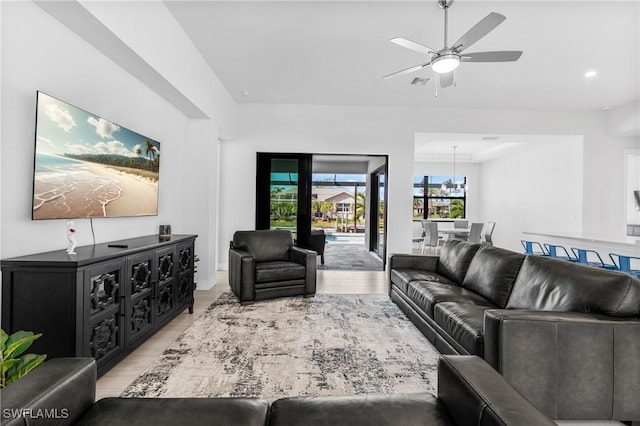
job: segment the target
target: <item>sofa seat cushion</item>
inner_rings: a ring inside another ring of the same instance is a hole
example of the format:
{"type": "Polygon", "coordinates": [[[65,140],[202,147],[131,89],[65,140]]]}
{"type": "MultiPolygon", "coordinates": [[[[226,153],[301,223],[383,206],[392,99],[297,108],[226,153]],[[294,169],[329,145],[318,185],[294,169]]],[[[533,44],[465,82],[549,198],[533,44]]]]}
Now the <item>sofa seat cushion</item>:
{"type": "Polygon", "coordinates": [[[370,395],[326,396],[282,398],[272,403],[268,426],[321,426],[336,425],[369,426],[425,425],[434,426],[453,425],[447,410],[435,396],[425,393],[401,394],[370,395]]]}
{"type": "Polygon", "coordinates": [[[470,303],[448,302],[444,302],[436,305],[434,312],[434,321],[439,326],[454,340],[472,355],[477,355],[483,358],[484,350],[484,312],[493,307],[487,306],[481,306],[470,303]]]}
{"type": "Polygon", "coordinates": [[[483,296],[500,308],[504,308],[511,293],[513,285],[526,255],[499,248],[485,243],[477,252],[472,260],[465,277],[462,286],[483,296]]]}
{"type": "Polygon", "coordinates": [[[410,282],[415,281],[423,281],[438,282],[448,284],[455,284],[454,282],[434,272],[424,270],[405,268],[400,268],[391,270],[391,281],[405,293],[406,293],[410,282]]]}
{"type": "Polygon", "coordinates": [[[306,272],[304,266],[293,262],[285,261],[274,261],[270,262],[266,262],[256,263],[256,283],[263,283],[285,281],[297,279],[304,279],[306,272]]]}
{"type": "Polygon", "coordinates": [[[150,425],[159,426],[190,425],[202,425],[210,421],[220,425],[264,426],[267,420],[269,405],[267,401],[249,398],[106,398],[100,400],[91,407],[76,424],[86,426],[139,426],[150,425]]]}
{"type": "Polygon", "coordinates": [[[477,304],[483,306],[495,307],[491,302],[479,295],[454,284],[449,284],[425,281],[413,281],[408,286],[407,296],[429,317],[433,319],[434,308],[438,303],[445,302],[456,302],[477,304]]]}

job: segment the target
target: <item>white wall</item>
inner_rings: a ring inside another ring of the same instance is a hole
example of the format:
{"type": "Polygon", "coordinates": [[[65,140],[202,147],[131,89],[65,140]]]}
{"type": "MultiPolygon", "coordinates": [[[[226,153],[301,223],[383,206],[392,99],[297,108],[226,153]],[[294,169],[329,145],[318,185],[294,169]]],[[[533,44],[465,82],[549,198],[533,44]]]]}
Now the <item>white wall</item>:
{"type": "Polygon", "coordinates": [[[558,144],[542,143],[529,146],[525,149],[504,157],[482,163],[481,170],[482,184],[479,190],[481,200],[481,218],[496,222],[493,239],[495,245],[517,251],[523,250],[520,243],[522,231],[543,232],[581,232],[582,225],[583,193],[582,189],[583,175],[583,146],[581,137],[558,137],[558,144]]]}
{"type": "MultiPolygon", "coordinates": [[[[3,258],[64,248],[66,244],[64,220],[31,221],[31,205],[35,119],[35,90],[40,90],[161,142],[162,156],[160,175],[159,212],[158,217],[94,219],[97,243],[157,233],[159,224],[172,223],[173,233],[192,233],[200,235],[196,242],[196,252],[201,258],[197,280],[201,289],[215,284],[216,233],[215,216],[217,193],[218,118],[215,111],[228,107],[229,93],[210,93],[206,104],[197,105],[210,116],[210,120],[191,120],[143,83],[31,2],[2,2],[2,63],[1,196],[2,200],[0,222],[2,232],[1,251],[3,258]],[[212,102],[211,97],[222,100],[212,102]]],[[[79,245],[92,244],[89,220],[76,220],[79,245]]],[[[194,75],[192,82],[204,88],[211,88],[210,76],[194,75]]],[[[189,73],[180,63],[173,63],[174,70],[189,73]]],[[[123,3],[111,3],[113,8],[123,7],[123,3]]],[[[234,114],[226,113],[226,120],[234,114]]]]}
{"type": "MultiPolygon", "coordinates": [[[[597,154],[601,149],[605,149],[612,138],[605,135],[606,114],[599,112],[428,109],[416,108],[245,104],[238,107],[237,140],[221,143],[220,219],[219,268],[226,268],[228,242],[235,230],[254,228],[255,194],[255,153],[259,151],[272,152],[314,152],[318,153],[389,154],[389,188],[388,253],[411,251],[411,218],[414,136],[415,132],[508,134],[506,135],[586,135],[585,139],[599,140],[604,146],[593,147],[586,143],[584,150],[591,149],[597,154]]],[[[556,230],[567,222],[567,215],[583,215],[577,219],[578,223],[585,223],[585,216],[591,223],[609,219],[601,213],[600,204],[616,200],[616,196],[607,192],[598,194],[598,199],[583,199],[581,208],[576,194],[569,202],[569,207],[561,218],[548,214],[540,223],[556,230]]],[[[485,206],[492,201],[483,200],[480,212],[470,212],[483,220],[509,221],[512,226],[497,224],[496,235],[509,246],[520,239],[520,232],[532,226],[529,217],[522,218],[517,215],[503,217],[485,206]]],[[[609,171],[581,159],[582,153],[577,146],[572,158],[570,177],[577,193],[583,192],[582,178],[576,170],[576,162],[581,163],[585,174],[598,181],[609,179],[609,171]]],[[[513,164],[497,162],[488,174],[481,172],[479,181],[483,188],[490,187],[485,179],[509,180],[513,175],[513,164]]],[[[548,160],[543,154],[529,158],[522,156],[520,167],[541,167],[551,181],[557,172],[545,166],[548,160]]],[[[559,156],[552,147],[546,154],[560,161],[568,151],[561,150],[559,156]]],[[[610,156],[623,156],[617,149],[610,156]]],[[[472,183],[472,191],[482,191],[472,183]]]]}

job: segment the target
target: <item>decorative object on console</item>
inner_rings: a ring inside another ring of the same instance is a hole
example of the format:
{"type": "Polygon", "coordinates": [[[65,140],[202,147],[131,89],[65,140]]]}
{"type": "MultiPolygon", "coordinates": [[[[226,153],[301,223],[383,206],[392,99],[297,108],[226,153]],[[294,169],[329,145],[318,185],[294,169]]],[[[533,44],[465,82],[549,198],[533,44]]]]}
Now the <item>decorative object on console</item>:
{"type": "Polygon", "coordinates": [[[67,221],[66,224],[67,236],[68,244],[66,252],[71,255],[71,254],[76,255],[75,249],[77,245],[75,223],[72,221],[67,221]]]}
{"type": "Polygon", "coordinates": [[[159,233],[160,237],[170,237],[171,235],[171,225],[160,225],[159,228],[159,233]]]}
{"type": "Polygon", "coordinates": [[[112,122],[38,91],[37,100],[32,219],[64,219],[100,217],[143,216],[158,214],[158,192],[160,153],[160,143],[112,122]]]}

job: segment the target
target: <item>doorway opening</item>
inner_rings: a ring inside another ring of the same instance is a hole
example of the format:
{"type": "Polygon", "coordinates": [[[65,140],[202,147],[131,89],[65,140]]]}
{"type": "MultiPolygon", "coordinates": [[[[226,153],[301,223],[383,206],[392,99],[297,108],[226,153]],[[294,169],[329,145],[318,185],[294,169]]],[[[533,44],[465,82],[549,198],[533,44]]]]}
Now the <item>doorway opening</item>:
{"type": "Polygon", "coordinates": [[[383,270],[385,265],[386,247],[386,190],[387,156],[330,154],[297,154],[257,153],[256,229],[290,229],[297,246],[313,249],[322,255],[318,258],[318,269],[351,270],[383,270]]]}

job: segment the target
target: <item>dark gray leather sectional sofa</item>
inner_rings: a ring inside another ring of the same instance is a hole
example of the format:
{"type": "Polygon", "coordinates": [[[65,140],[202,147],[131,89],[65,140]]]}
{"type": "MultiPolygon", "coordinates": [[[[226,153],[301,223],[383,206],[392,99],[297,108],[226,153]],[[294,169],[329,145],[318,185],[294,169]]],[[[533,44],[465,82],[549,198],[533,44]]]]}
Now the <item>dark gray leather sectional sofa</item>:
{"type": "Polygon", "coordinates": [[[442,357],[438,369],[438,397],[428,394],[399,394],[284,398],[270,404],[265,400],[250,398],[170,398],[162,399],[106,398],[94,403],[96,376],[95,361],[89,358],[60,358],[49,361],[19,381],[0,391],[2,402],[2,426],[28,425],[137,426],[189,425],[252,426],[371,426],[497,425],[550,426],[555,424],[536,409],[511,387],[505,381],[499,374],[478,357],[464,356],[442,357]],[[23,413],[24,417],[17,417],[16,413],[23,413]]]}
{"type": "Polygon", "coordinates": [[[590,267],[546,257],[528,256],[492,246],[449,240],[443,245],[439,256],[396,254],[390,257],[390,296],[440,352],[446,354],[469,354],[481,356],[539,409],[551,418],[568,420],[576,419],[640,421],[640,281],[627,274],[590,267]]]}

